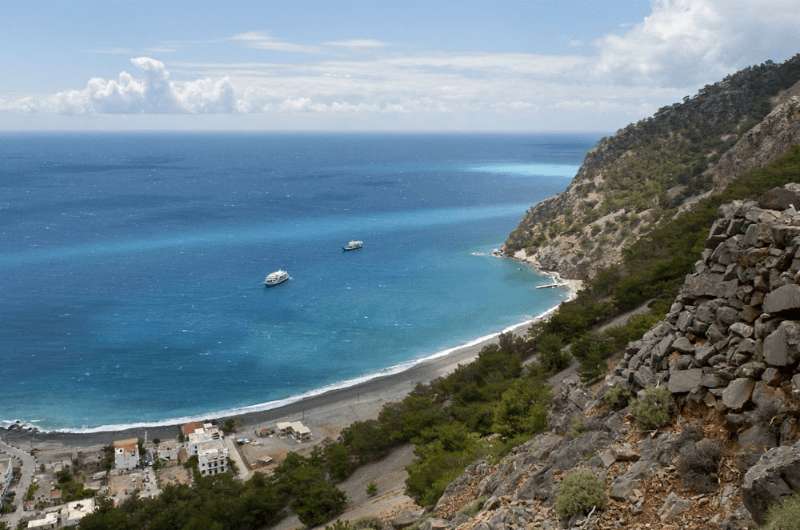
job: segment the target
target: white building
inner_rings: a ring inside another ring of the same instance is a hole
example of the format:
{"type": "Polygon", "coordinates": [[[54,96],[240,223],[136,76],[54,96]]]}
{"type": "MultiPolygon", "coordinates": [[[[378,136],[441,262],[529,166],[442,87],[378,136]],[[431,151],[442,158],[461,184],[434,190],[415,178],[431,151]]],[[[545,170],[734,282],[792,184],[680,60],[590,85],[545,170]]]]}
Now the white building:
{"type": "Polygon", "coordinates": [[[195,447],[198,460],[198,470],[202,476],[207,476],[216,475],[227,471],[228,459],[228,449],[225,444],[221,439],[214,439],[198,443],[195,447]]]}
{"type": "Polygon", "coordinates": [[[0,457],[0,507],[3,503],[3,499],[9,488],[13,478],[13,463],[11,459],[7,457],[0,457]]]}
{"type": "Polygon", "coordinates": [[[280,434],[287,436],[292,436],[299,441],[306,441],[311,439],[311,430],[301,422],[297,421],[293,422],[277,422],[277,429],[280,434]]]}
{"type": "Polygon", "coordinates": [[[166,440],[160,442],[157,447],[157,455],[159,459],[169,461],[177,461],[178,457],[178,453],[180,446],[176,441],[172,440],[166,440]]]}
{"type": "Polygon", "coordinates": [[[61,523],[63,527],[70,527],[77,526],[84,517],[93,513],[96,511],[97,507],[94,499],[90,498],[67,503],[61,511],[61,523]]]}
{"type": "Polygon", "coordinates": [[[44,518],[32,520],[27,523],[27,528],[31,529],[52,530],[58,528],[59,522],[59,518],[57,512],[52,512],[46,514],[44,518]]]}
{"type": "Polygon", "coordinates": [[[138,437],[115,441],[113,444],[115,460],[115,468],[123,470],[132,470],[138,467],[140,462],[140,457],[138,445],[138,437]]]}
{"type": "Polygon", "coordinates": [[[186,444],[186,446],[189,456],[198,456],[198,446],[210,441],[219,440],[223,438],[222,434],[218,428],[212,424],[206,423],[201,427],[196,429],[188,434],[186,444]]]}

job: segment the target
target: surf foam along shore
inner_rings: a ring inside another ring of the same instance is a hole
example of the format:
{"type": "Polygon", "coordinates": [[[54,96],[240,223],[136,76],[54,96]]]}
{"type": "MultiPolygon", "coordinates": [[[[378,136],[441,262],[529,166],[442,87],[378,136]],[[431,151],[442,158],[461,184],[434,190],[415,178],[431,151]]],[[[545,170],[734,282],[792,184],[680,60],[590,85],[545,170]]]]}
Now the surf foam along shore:
{"type": "MultiPolygon", "coordinates": [[[[22,420],[4,421],[5,426],[17,422],[23,426],[35,427],[38,433],[85,435],[120,432],[141,429],[168,428],[192,421],[220,418],[237,417],[275,411],[279,409],[338,392],[350,390],[356,392],[361,385],[384,383],[388,387],[394,383],[393,378],[401,376],[413,369],[425,369],[426,365],[431,365],[431,372],[435,371],[438,377],[441,367],[432,367],[435,362],[445,360],[451,356],[458,357],[457,364],[447,368],[453,370],[460,364],[471,362],[475,358],[482,347],[490,343],[503,333],[518,332],[541,320],[548,318],[563,302],[572,300],[576,296],[577,288],[575,283],[567,281],[563,288],[567,290],[567,296],[561,302],[532,318],[527,319],[498,331],[481,336],[459,345],[441,350],[432,354],[387,367],[381,370],[321,387],[297,395],[256,404],[161,420],[102,425],[98,426],[72,427],[53,429],[44,429],[22,420]]],[[[436,378],[423,373],[418,383],[436,378]]],[[[399,400],[403,396],[392,396],[399,400]]]]}

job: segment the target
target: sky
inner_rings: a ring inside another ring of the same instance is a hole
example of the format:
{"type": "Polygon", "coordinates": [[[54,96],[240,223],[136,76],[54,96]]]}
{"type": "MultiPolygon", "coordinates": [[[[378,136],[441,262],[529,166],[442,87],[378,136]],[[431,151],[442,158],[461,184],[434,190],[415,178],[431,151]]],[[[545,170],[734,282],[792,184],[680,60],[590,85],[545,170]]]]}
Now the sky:
{"type": "Polygon", "coordinates": [[[513,131],[611,131],[646,116],[743,67],[769,60],[782,61],[800,51],[800,0],[315,0],[205,1],[32,0],[0,3],[0,130],[140,130],[513,131]]]}

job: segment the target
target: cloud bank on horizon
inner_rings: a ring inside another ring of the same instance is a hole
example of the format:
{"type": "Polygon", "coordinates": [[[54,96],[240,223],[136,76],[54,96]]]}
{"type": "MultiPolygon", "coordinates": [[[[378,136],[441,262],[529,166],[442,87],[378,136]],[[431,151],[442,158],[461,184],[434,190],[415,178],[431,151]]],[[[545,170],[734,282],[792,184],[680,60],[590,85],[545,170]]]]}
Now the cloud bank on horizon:
{"type": "MultiPolygon", "coordinates": [[[[498,117],[498,123],[528,122],[528,129],[535,128],[537,121],[557,130],[560,116],[591,112],[622,123],[644,116],[662,104],[673,101],[744,66],[769,59],[782,60],[797,52],[796,28],[800,26],[800,11],[795,0],[654,0],[650,14],[636,24],[586,44],[579,40],[570,41],[570,54],[507,53],[503,52],[406,51],[374,38],[355,38],[311,44],[287,42],[266,31],[246,31],[219,40],[221,44],[265,51],[265,59],[278,52],[291,60],[254,62],[164,62],[148,55],[131,58],[132,72],[121,71],[116,78],[90,78],[83,87],[42,95],[0,96],[0,111],[68,115],[327,115],[331,116],[384,115],[375,123],[390,124],[385,115],[436,116],[459,113],[498,117]]],[[[582,129],[594,128],[584,119],[582,129]]],[[[171,51],[167,46],[153,50],[171,51]]]]}

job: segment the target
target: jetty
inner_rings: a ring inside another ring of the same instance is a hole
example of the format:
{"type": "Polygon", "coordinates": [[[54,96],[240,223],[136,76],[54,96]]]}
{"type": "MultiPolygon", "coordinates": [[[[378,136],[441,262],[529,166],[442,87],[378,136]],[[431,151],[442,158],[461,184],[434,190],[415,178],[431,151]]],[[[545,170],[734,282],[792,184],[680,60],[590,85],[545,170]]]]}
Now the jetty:
{"type": "Polygon", "coordinates": [[[556,282],[556,283],[549,284],[536,286],[536,289],[543,289],[560,287],[564,287],[568,285],[565,281],[560,283],[556,282]]]}

